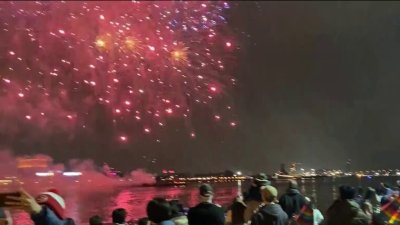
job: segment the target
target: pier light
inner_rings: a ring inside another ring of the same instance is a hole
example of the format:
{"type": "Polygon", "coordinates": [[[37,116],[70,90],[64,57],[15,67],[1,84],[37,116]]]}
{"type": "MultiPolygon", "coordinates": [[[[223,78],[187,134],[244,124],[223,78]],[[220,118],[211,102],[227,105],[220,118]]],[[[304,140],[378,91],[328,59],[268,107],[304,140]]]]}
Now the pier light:
{"type": "Polygon", "coordinates": [[[52,172],[36,172],[35,175],[39,177],[45,177],[54,176],[54,173],[52,172]]]}
{"type": "Polygon", "coordinates": [[[76,176],[80,176],[83,174],[80,172],[63,172],[63,175],[66,176],[72,176],[70,177],[76,176]]]}

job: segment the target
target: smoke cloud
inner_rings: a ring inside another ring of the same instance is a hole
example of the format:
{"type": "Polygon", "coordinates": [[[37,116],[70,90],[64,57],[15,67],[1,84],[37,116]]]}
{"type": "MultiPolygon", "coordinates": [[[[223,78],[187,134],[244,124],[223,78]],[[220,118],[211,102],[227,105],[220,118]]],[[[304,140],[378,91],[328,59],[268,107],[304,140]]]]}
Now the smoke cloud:
{"type": "Polygon", "coordinates": [[[56,164],[50,156],[41,154],[26,156],[15,156],[8,150],[2,150],[0,153],[0,178],[14,180],[13,185],[9,185],[9,189],[13,189],[22,187],[26,189],[31,190],[35,193],[51,188],[56,188],[63,192],[67,192],[71,189],[81,191],[93,191],[94,188],[99,191],[106,190],[112,187],[125,186],[136,186],[154,184],[155,182],[154,176],[143,169],[134,170],[121,177],[119,176],[111,176],[106,173],[101,166],[96,165],[94,161],[90,159],[72,159],[65,165],[61,163],[56,164]],[[65,176],[62,172],[80,172],[81,176],[65,176]],[[45,167],[39,162],[47,162],[45,167]],[[53,173],[53,176],[45,176],[49,173],[53,173]],[[27,161],[32,162],[34,163],[27,163],[27,161]]]}

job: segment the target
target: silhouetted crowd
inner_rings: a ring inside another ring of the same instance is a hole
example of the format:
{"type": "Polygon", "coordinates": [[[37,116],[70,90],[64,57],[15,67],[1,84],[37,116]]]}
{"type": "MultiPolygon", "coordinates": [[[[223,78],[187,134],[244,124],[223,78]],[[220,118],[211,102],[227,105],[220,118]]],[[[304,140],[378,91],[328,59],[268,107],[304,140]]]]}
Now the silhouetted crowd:
{"type": "MultiPolygon", "coordinates": [[[[113,211],[111,217],[113,225],[126,225],[130,224],[147,225],[269,225],[373,225],[399,224],[400,218],[400,199],[399,195],[400,181],[393,187],[383,183],[376,189],[370,187],[365,190],[345,185],[340,186],[338,190],[339,196],[331,205],[325,213],[325,219],[320,211],[316,208],[312,199],[303,195],[299,190],[296,180],[288,180],[288,189],[278,198],[278,192],[263,173],[253,177],[250,188],[243,194],[239,194],[226,211],[220,205],[213,203],[214,192],[212,186],[208,184],[202,184],[199,188],[199,204],[187,210],[178,200],[168,200],[157,197],[148,202],[146,209],[147,217],[140,219],[134,223],[126,221],[127,213],[125,209],[119,208],[113,211]]],[[[57,190],[52,189],[40,194],[35,198],[25,191],[21,191],[19,195],[6,196],[5,206],[0,212],[0,225],[12,224],[8,210],[19,209],[29,213],[34,225],[75,225],[74,220],[64,216],[65,202],[57,190]]],[[[101,225],[106,224],[101,217],[96,215],[91,217],[88,221],[90,225],[101,225]]]]}

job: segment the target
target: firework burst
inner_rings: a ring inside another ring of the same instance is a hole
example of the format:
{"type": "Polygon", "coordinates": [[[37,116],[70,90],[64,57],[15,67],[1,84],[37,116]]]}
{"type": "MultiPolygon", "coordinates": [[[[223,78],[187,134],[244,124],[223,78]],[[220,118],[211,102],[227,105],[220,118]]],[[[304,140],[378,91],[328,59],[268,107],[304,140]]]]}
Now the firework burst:
{"type": "MultiPolygon", "coordinates": [[[[48,127],[53,126],[69,129],[88,129],[93,125],[90,119],[99,107],[108,114],[115,130],[116,139],[126,143],[131,135],[129,127],[139,127],[143,134],[151,134],[166,126],[170,117],[182,118],[190,123],[192,108],[196,105],[202,105],[210,110],[210,121],[220,121],[231,127],[236,126],[237,122],[232,120],[227,94],[235,81],[227,68],[232,61],[232,50],[236,48],[229,33],[224,16],[224,10],[230,6],[223,2],[199,2],[195,1],[181,2],[169,1],[147,2],[0,2],[0,22],[1,42],[0,93],[2,132],[9,126],[14,126],[16,121],[24,121],[24,125],[48,127]]],[[[195,137],[194,127],[189,127],[188,137],[195,137]]]]}

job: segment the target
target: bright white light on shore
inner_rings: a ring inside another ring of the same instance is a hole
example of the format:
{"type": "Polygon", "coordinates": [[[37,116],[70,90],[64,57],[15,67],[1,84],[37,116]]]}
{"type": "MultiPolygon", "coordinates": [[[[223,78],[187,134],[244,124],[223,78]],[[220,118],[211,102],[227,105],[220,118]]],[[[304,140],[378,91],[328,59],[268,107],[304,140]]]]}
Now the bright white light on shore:
{"type": "Polygon", "coordinates": [[[52,172],[36,172],[35,175],[41,177],[45,177],[54,176],[54,173],[52,172]]]}
{"type": "Polygon", "coordinates": [[[63,172],[63,175],[66,176],[80,176],[83,174],[80,172],[63,172]]]}
{"type": "Polygon", "coordinates": [[[237,175],[241,176],[242,174],[242,172],[241,171],[237,171],[236,174],[237,175]]]}

